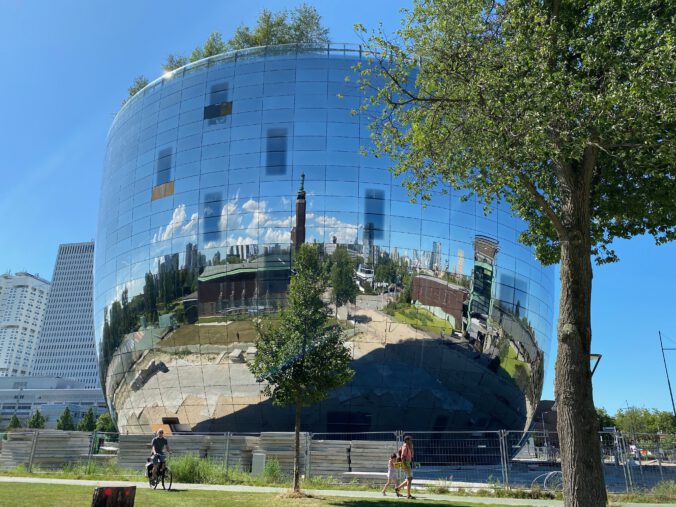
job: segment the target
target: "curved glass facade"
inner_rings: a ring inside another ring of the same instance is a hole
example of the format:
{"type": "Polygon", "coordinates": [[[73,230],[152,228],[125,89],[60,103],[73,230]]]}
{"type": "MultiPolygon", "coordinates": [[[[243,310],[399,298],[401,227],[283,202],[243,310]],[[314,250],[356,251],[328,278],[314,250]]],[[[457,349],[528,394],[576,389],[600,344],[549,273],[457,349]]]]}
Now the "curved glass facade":
{"type": "Polygon", "coordinates": [[[95,259],[95,314],[102,380],[108,401],[122,432],[145,432],[164,419],[205,431],[287,431],[294,426],[291,411],[271,405],[245,364],[255,353],[255,320],[272,317],[283,302],[289,278],[297,193],[303,173],[306,203],[305,241],[318,243],[326,258],[342,244],[355,262],[355,275],[363,289],[355,306],[339,309],[353,354],[354,381],[302,416],[305,431],[330,431],[520,429],[529,421],[540,396],[553,315],[553,269],[542,267],[516,238],[525,225],[500,204],[487,217],[474,200],[464,202],[450,189],[438,188],[425,207],[413,203],[390,171],[388,159],[360,155],[360,147],[369,144],[368,117],[351,113],[365,97],[351,68],[363,57],[357,47],[268,47],[230,53],[197,62],[156,80],[131,99],[116,116],[108,136],[95,259]],[[405,282],[414,304],[384,307],[405,282]]]}

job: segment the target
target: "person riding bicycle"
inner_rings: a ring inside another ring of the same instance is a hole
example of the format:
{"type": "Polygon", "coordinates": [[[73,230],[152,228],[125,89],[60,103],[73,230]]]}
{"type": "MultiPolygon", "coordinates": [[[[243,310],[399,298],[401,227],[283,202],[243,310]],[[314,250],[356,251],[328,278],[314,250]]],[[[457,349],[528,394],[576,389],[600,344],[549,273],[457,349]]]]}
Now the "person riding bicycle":
{"type": "Polygon", "coordinates": [[[159,429],[156,436],[152,440],[151,444],[152,452],[152,460],[153,466],[152,475],[152,479],[156,481],[160,465],[164,463],[166,459],[164,450],[171,452],[171,450],[167,440],[164,436],[164,429],[159,429]]]}

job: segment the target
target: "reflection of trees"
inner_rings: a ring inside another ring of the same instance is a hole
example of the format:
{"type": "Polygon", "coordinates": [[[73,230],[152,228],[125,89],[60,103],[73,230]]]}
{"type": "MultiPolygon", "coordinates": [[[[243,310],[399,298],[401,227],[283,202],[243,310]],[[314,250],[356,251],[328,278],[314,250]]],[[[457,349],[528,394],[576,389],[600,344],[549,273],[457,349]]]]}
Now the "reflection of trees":
{"type": "Polygon", "coordinates": [[[408,264],[402,259],[393,259],[392,256],[385,252],[383,252],[375,259],[374,280],[377,283],[398,284],[402,284],[404,280],[409,276],[409,271],[408,264]]]}
{"type": "Polygon", "coordinates": [[[104,320],[100,352],[102,384],[105,385],[105,378],[107,369],[116,351],[123,342],[126,335],[144,327],[156,325],[159,321],[159,316],[168,313],[174,313],[178,322],[183,321],[185,313],[181,304],[175,301],[197,290],[197,267],[186,266],[182,268],[178,268],[178,255],[166,256],[159,265],[157,275],[151,272],[145,273],[145,283],[142,292],[129,299],[128,290],[125,286],[118,300],[114,301],[110,306],[104,308],[104,320]]]}

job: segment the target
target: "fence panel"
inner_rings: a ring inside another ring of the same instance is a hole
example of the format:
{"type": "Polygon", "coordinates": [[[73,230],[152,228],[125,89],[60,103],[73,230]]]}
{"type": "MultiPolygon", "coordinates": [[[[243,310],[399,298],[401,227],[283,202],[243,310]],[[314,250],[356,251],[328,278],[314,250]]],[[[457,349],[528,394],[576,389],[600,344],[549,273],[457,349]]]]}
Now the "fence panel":
{"type": "Polygon", "coordinates": [[[13,431],[2,434],[2,446],[0,449],[0,469],[5,470],[9,470],[21,465],[28,467],[30,462],[36,431],[22,432],[13,431]]]}
{"type": "Polygon", "coordinates": [[[624,435],[626,474],[632,490],[649,490],[654,488],[664,481],[676,481],[676,435],[630,433],[624,435]]]}
{"type": "MultiPolygon", "coordinates": [[[[553,490],[561,489],[560,445],[557,432],[482,431],[478,432],[410,432],[414,450],[414,483],[419,486],[442,485],[449,488],[470,489],[509,487],[527,488],[538,487],[553,490]]],[[[47,430],[0,433],[0,471],[22,466],[35,472],[60,469],[75,465],[86,465],[87,470],[93,471],[99,463],[118,465],[120,469],[141,471],[150,453],[151,435],[127,435],[47,430]]],[[[301,472],[309,476],[330,476],[340,481],[385,482],[388,457],[402,445],[404,431],[382,432],[301,434],[300,442],[301,472]]],[[[599,432],[599,441],[607,489],[612,492],[649,491],[676,480],[676,435],[654,434],[622,434],[618,432],[599,432]]],[[[263,452],[268,460],[277,460],[283,473],[292,474],[294,455],[294,434],[289,432],[254,434],[177,434],[168,436],[174,457],[188,454],[222,463],[225,468],[236,468],[250,473],[253,452],[263,452]]]]}

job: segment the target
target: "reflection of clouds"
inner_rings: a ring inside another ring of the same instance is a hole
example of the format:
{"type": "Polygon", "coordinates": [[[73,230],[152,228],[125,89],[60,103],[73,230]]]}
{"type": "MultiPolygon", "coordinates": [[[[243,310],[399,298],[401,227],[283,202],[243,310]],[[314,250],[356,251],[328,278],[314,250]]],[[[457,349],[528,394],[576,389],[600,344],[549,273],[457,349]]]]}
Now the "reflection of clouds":
{"type": "Polygon", "coordinates": [[[315,218],[315,224],[326,227],[326,236],[329,242],[334,235],[337,239],[337,242],[345,244],[354,242],[357,238],[358,227],[357,224],[350,224],[342,221],[335,217],[323,215],[315,218]]]}
{"type": "Polygon", "coordinates": [[[226,230],[229,228],[237,228],[241,226],[241,217],[237,213],[237,203],[238,197],[227,202],[223,207],[220,214],[219,225],[219,230],[226,230]]]}
{"type": "MultiPolygon", "coordinates": [[[[206,216],[219,217],[219,230],[224,232],[222,239],[212,240],[200,246],[205,249],[250,244],[291,244],[290,233],[295,224],[295,213],[285,216],[279,212],[271,212],[268,203],[264,200],[249,199],[241,204],[239,195],[225,202],[219,213],[215,207],[216,203],[206,203],[202,209],[206,216]]],[[[345,222],[334,216],[310,213],[306,216],[306,227],[324,230],[328,242],[335,236],[339,243],[353,243],[357,239],[359,224],[345,222]]],[[[195,213],[188,219],[185,204],[180,204],[174,210],[168,224],[159,228],[152,236],[152,244],[177,237],[195,236],[199,215],[195,213]]]]}
{"type": "Polygon", "coordinates": [[[180,204],[173,212],[172,217],[169,223],[166,227],[160,227],[158,231],[153,235],[152,241],[153,243],[170,239],[175,236],[189,236],[195,233],[198,217],[198,213],[194,213],[184,225],[187,216],[185,204],[180,204]],[[177,230],[181,234],[176,234],[177,230]]]}

